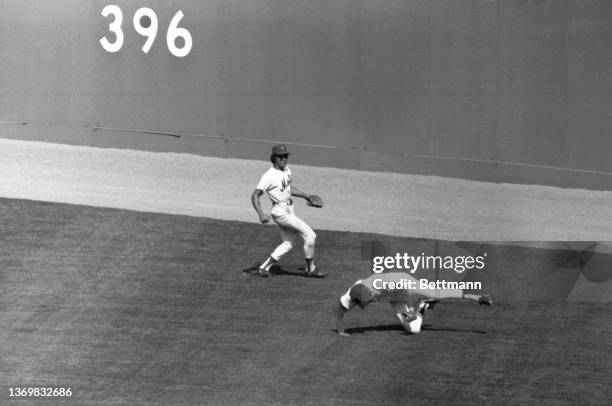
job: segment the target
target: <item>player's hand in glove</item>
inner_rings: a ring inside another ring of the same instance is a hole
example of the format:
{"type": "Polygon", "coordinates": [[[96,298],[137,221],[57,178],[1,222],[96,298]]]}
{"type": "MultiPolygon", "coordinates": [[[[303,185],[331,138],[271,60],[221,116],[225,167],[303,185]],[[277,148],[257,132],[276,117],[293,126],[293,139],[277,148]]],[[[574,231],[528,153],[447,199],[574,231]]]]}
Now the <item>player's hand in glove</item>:
{"type": "Polygon", "coordinates": [[[316,195],[308,195],[306,199],[307,203],[307,205],[312,207],[321,208],[323,207],[323,200],[320,196],[316,195]]]}

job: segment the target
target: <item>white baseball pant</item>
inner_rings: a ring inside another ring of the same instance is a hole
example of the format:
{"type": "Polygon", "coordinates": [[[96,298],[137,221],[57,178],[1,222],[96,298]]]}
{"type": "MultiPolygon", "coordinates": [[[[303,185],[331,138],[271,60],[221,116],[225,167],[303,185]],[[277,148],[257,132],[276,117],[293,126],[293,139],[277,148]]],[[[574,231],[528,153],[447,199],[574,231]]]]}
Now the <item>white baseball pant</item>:
{"type": "Polygon", "coordinates": [[[418,311],[418,310],[406,303],[401,301],[391,301],[390,303],[393,309],[401,323],[404,328],[407,332],[415,334],[421,332],[422,320],[422,315],[418,311]],[[416,319],[409,321],[409,318],[406,316],[412,315],[416,315],[416,319]]]}
{"type": "Polygon", "coordinates": [[[303,245],[304,257],[308,259],[314,258],[315,250],[316,234],[305,222],[295,215],[293,205],[285,203],[281,203],[273,206],[271,212],[272,218],[279,228],[283,242],[272,252],[271,256],[277,261],[293,249],[299,242],[300,237],[303,241],[303,245]]]}
{"type": "Polygon", "coordinates": [[[421,300],[422,296],[429,299],[448,299],[452,298],[461,299],[463,296],[463,290],[457,289],[414,289],[407,295],[405,301],[389,301],[396,315],[407,332],[415,334],[420,332],[423,319],[419,311],[424,304],[421,300]],[[409,316],[416,314],[416,319],[409,321],[409,316]]]}

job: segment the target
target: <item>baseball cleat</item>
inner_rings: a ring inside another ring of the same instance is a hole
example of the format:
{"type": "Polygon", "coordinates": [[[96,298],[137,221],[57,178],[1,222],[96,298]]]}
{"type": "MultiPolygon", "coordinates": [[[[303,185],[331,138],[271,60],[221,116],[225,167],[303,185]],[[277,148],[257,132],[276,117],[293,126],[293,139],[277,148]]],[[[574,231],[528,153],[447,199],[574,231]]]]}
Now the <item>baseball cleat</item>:
{"type": "Polygon", "coordinates": [[[433,309],[436,303],[439,303],[439,300],[435,299],[426,299],[428,300],[424,300],[419,303],[419,314],[424,315],[427,310],[433,309]]]}
{"type": "Polygon", "coordinates": [[[479,299],[479,304],[482,305],[491,306],[493,303],[489,295],[481,295],[479,299]]]}
{"type": "Polygon", "coordinates": [[[255,264],[250,266],[242,270],[243,275],[244,274],[257,275],[257,272],[259,268],[259,263],[257,263],[255,264]]]}
{"type": "Polygon", "coordinates": [[[258,275],[263,278],[266,278],[271,277],[271,273],[267,270],[259,268],[257,271],[257,275],[258,275]]]}
{"type": "Polygon", "coordinates": [[[429,310],[433,310],[436,304],[440,302],[440,300],[436,299],[429,299],[422,301],[427,304],[427,309],[429,310]]]}
{"type": "Polygon", "coordinates": [[[316,268],[312,271],[306,271],[306,276],[311,277],[323,278],[324,277],[328,274],[327,272],[323,272],[319,270],[319,269],[315,267],[316,268]]]}

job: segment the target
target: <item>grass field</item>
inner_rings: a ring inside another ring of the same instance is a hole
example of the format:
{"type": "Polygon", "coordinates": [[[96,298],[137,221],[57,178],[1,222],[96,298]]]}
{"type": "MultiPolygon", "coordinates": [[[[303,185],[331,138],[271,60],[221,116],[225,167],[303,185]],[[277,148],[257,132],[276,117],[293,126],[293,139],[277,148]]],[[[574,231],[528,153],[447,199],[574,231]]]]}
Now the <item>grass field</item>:
{"type": "MultiPolygon", "coordinates": [[[[71,387],[72,399],[32,400],[32,404],[128,405],[290,405],[533,404],[542,405],[609,404],[612,394],[609,375],[612,368],[612,302],[501,302],[490,308],[459,302],[442,303],[427,315],[424,331],[415,337],[405,334],[388,305],[380,303],[346,315],[351,337],[338,337],[333,330],[332,307],[351,283],[365,275],[360,251],[363,240],[387,237],[343,232],[318,231],[318,264],[332,274],[324,280],[289,274],[264,279],[240,274],[242,268],[262,258],[279,242],[276,228],[247,223],[0,198],[1,243],[0,258],[0,400],[2,404],[24,404],[8,395],[11,387],[71,387]]],[[[295,267],[302,264],[297,251],[285,263],[295,267]]]]}

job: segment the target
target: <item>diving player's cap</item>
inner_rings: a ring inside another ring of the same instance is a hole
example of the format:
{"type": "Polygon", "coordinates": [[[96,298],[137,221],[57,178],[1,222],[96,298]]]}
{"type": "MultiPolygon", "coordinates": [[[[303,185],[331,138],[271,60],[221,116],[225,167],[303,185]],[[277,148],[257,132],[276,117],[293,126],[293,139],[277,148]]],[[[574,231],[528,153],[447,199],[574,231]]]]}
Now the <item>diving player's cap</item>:
{"type": "Polygon", "coordinates": [[[287,146],[284,144],[276,144],[278,145],[274,145],[272,149],[272,154],[275,155],[288,155],[291,153],[287,150],[287,146]]]}
{"type": "Polygon", "coordinates": [[[349,291],[349,296],[352,302],[353,302],[362,308],[365,308],[371,300],[373,295],[365,285],[358,283],[352,287],[349,291]]]}

